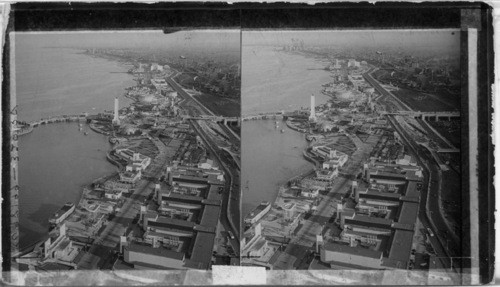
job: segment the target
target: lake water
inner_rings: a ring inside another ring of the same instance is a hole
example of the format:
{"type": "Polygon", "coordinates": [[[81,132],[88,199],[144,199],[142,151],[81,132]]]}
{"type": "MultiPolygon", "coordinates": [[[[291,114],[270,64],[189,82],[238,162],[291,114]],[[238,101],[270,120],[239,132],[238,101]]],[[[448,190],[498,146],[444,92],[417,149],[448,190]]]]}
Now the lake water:
{"type": "Polygon", "coordinates": [[[249,213],[263,201],[268,201],[273,202],[277,196],[278,186],[284,183],[293,176],[309,170],[313,167],[311,163],[307,161],[303,158],[303,151],[307,145],[304,135],[288,128],[284,122],[278,121],[279,128],[275,128],[275,120],[257,120],[255,121],[244,121],[242,124],[242,141],[241,145],[242,159],[241,176],[242,180],[241,184],[242,188],[242,215],[243,217],[249,213]],[[281,129],[285,130],[282,134],[281,129]]]}
{"type": "MultiPolygon", "coordinates": [[[[322,85],[330,81],[330,73],[324,70],[325,63],[300,55],[275,51],[272,47],[248,46],[244,44],[242,50],[242,115],[264,112],[299,109],[305,107],[309,108],[311,92],[316,95],[316,106],[326,102],[330,98],[320,93],[322,85]]],[[[242,122],[242,183],[242,217],[246,216],[262,201],[274,201],[277,195],[278,187],[294,176],[309,170],[314,166],[303,158],[303,151],[307,144],[304,135],[287,128],[285,122],[278,121],[280,127],[276,129],[274,120],[256,120],[242,122]],[[284,134],[279,131],[285,129],[284,134]]]]}
{"type": "MultiPolygon", "coordinates": [[[[323,70],[327,63],[304,56],[278,51],[271,47],[255,46],[248,46],[243,45],[242,52],[242,93],[241,97],[242,101],[242,115],[253,114],[264,112],[270,112],[284,110],[296,110],[302,107],[309,109],[310,105],[310,97],[313,93],[316,97],[316,106],[327,102],[329,97],[321,94],[322,85],[331,81],[330,72],[323,70]]],[[[245,38],[243,35],[243,42],[245,38]]]]}
{"type": "MultiPolygon", "coordinates": [[[[85,136],[76,123],[58,123],[36,127],[32,133],[19,137],[19,163],[20,249],[33,244],[47,234],[49,217],[67,202],[77,202],[80,197],[83,185],[91,183],[94,179],[113,172],[117,169],[105,159],[106,153],[110,147],[106,136],[95,133],[86,127],[89,134],[85,136]]],[[[18,121],[31,121],[46,117],[67,114],[79,114],[83,112],[96,113],[106,110],[112,110],[115,97],[119,97],[121,107],[128,106],[131,101],[123,96],[125,87],[136,85],[132,76],[125,73],[129,68],[119,63],[83,55],[77,49],[42,47],[39,40],[40,35],[18,35],[15,42],[15,79],[18,109],[18,121]]],[[[61,41],[65,38],[59,37],[61,41]]]]}
{"type": "Polygon", "coordinates": [[[74,123],[57,123],[36,127],[33,132],[19,138],[19,180],[20,190],[19,195],[20,217],[20,247],[22,248],[36,242],[48,233],[48,218],[67,202],[77,202],[80,198],[83,186],[104,175],[110,174],[118,169],[106,160],[106,152],[110,147],[107,138],[88,129],[88,136],[84,135],[83,131],[79,131],[78,124],[74,123]]]}
{"type": "Polygon", "coordinates": [[[112,110],[114,106],[114,98],[119,97],[120,106],[124,107],[129,105],[131,101],[123,95],[126,87],[136,85],[131,75],[124,73],[128,70],[127,66],[115,62],[80,54],[80,50],[55,48],[40,48],[35,52],[25,51],[26,44],[16,49],[16,81],[15,79],[18,109],[18,121],[32,121],[51,116],[67,114],[80,114],[84,112],[95,113],[101,112],[105,109],[112,110]]]}

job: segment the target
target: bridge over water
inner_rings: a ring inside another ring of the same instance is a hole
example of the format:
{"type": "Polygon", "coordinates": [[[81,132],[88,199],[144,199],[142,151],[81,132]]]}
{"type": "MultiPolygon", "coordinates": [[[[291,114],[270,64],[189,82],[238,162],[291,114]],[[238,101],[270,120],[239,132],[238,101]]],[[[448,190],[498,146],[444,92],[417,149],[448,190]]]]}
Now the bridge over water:
{"type": "Polygon", "coordinates": [[[290,111],[280,110],[282,111],[273,112],[269,112],[254,114],[250,114],[242,116],[242,121],[254,120],[277,119],[282,119],[286,117],[297,116],[303,115],[299,112],[295,111],[290,111]]]}
{"type": "Polygon", "coordinates": [[[34,128],[43,125],[53,123],[67,122],[78,121],[87,121],[87,114],[82,114],[80,115],[64,115],[41,119],[36,121],[28,122],[22,122],[18,121],[16,124],[16,131],[17,137],[32,132],[34,128]]]}
{"type": "MultiPolygon", "coordinates": [[[[28,122],[22,122],[18,121],[16,130],[18,136],[20,136],[32,132],[34,128],[39,127],[37,126],[53,123],[67,122],[78,121],[85,121],[95,116],[84,114],[80,115],[64,115],[41,119],[36,121],[28,122]]],[[[219,123],[228,124],[235,124],[239,126],[240,122],[240,117],[233,117],[211,116],[206,115],[204,116],[197,116],[193,117],[189,116],[185,116],[184,119],[207,120],[219,123]]]]}

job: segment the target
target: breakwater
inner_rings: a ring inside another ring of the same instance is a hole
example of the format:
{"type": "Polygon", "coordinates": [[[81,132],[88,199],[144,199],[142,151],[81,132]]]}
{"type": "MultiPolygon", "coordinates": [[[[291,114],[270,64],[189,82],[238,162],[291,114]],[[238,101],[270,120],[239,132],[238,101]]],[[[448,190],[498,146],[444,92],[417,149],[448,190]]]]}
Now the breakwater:
{"type": "Polygon", "coordinates": [[[19,136],[27,134],[32,132],[34,128],[38,127],[38,126],[47,124],[56,123],[67,122],[82,121],[86,121],[87,119],[87,115],[83,114],[81,115],[64,115],[47,118],[46,118],[36,121],[25,123],[27,122],[18,122],[17,125],[17,129],[16,133],[18,137],[19,136]]]}
{"type": "Polygon", "coordinates": [[[286,125],[291,129],[301,133],[308,133],[308,130],[301,128],[298,127],[294,125],[291,121],[287,120],[286,121],[286,125]]]}
{"type": "Polygon", "coordinates": [[[313,156],[309,154],[310,147],[309,149],[309,147],[303,151],[303,155],[305,159],[313,164],[314,164],[315,167],[319,167],[321,166],[319,161],[315,159],[314,158],[313,156]]]}
{"type": "Polygon", "coordinates": [[[106,131],[104,131],[95,125],[96,124],[90,123],[89,125],[90,129],[97,133],[98,133],[108,136],[110,135],[110,133],[106,131]]]}

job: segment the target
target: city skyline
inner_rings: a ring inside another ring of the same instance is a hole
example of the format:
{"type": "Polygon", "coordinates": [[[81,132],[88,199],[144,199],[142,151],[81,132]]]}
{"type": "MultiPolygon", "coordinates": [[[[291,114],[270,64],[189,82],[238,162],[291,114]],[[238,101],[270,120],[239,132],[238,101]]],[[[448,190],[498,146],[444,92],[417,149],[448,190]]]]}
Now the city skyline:
{"type": "Polygon", "coordinates": [[[419,52],[424,48],[435,49],[441,52],[446,52],[452,55],[457,55],[460,51],[458,44],[460,40],[460,29],[428,29],[376,30],[372,29],[362,30],[274,30],[244,31],[242,40],[245,46],[260,45],[280,46],[292,44],[292,39],[303,41],[305,45],[314,46],[325,46],[342,47],[349,46],[352,48],[369,48],[386,47],[399,48],[411,53],[413,48],[419,52]]]}

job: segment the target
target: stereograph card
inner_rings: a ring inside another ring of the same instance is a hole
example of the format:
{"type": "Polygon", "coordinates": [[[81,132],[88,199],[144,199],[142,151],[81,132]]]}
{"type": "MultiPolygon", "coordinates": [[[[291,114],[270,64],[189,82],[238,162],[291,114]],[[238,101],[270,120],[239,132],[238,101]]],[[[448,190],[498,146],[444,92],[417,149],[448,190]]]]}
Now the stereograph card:
{"type": "Polygon", "coordinates": [[[492,282],[494,270],[494,211],[492,126],[493,34],[491,7],[481,3],[317,3],[313,5],[285,3],[54,3],[4,3],[2,129],[2,258],[3,282],[14,285],[343,285],[474,285],[492,282]]]}

